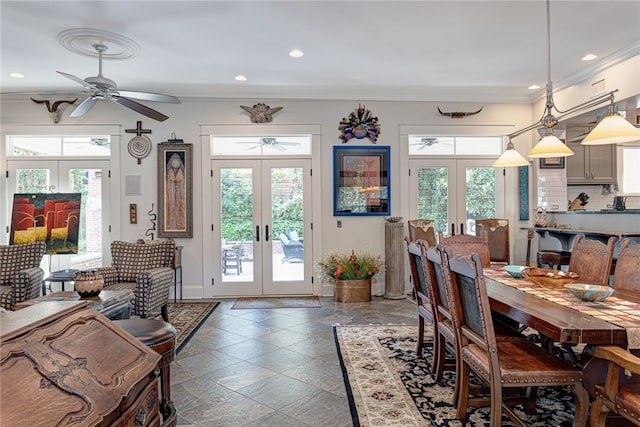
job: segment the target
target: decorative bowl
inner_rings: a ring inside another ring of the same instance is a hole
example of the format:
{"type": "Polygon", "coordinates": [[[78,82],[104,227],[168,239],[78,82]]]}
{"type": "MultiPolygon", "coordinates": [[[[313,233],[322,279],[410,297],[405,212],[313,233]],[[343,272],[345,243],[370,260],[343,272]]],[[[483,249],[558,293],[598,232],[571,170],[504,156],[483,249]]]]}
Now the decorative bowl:
{"type": "Polygon", "coordinates": [[[594,302],[603,300],[615,293],[615,288],[608,286],[580,283],[573,283],[565,285],[565,287],[568,291],[581,300],[594,302]]]}
{"type": "Polygon", "coordinates": [[[508,265],[503,268],[503,269],[513,277],[515,278],[519,278],[519,279],[523,278],[522,271],[530,267],[525,266],[513,265],[512,265],[508,265]]]}
{"type": "Polygon", "coordinates": [[[579,278],[578,274],[571,272],[564,272],[564,271],[546,268],[528,268],[522,271],[522,275],[527,279],[538,285],[545,287],[557,288],[577,281],[579,278]]]}

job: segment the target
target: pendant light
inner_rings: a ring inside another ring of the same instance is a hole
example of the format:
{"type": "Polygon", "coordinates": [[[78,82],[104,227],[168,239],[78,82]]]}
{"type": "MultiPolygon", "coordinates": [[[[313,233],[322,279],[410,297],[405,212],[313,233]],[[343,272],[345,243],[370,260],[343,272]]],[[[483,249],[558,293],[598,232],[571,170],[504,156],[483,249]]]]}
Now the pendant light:
{"type": "Polygon", "coordinates": [[[608,110],[607,116],[603,118],[593,130],[582,140],[581,144],[586,145],[625,144],[623,143],[640,142],[640,130],[635,128],[632,124],[619,115],[616,110],[612,98],[608,110]]]}
{"type": "Polygon", "coordinates": [[[552,114],[552,110],[556,108],[553,99],[553,93],[551,77],[551,53],[550,30],[550,0],[546,0],[547,24],[547,73],[546,96],[545,112],[542,123],[547,130],[544,137],[539,141],[527,155],[528,158],[568,157],[574,154],[572,150],[567,147],[564,143],[553,134],[551,128],[558,123],[558,119],[552,114]]]}
{"type": "Polygon", "coordinates": [[[516,149],[509,136],[509,141],[507,146],[505,150],[499,158],[493,163],[492,167],[511,167],[528,166],[530,162],[524,158],[516,149]]]}

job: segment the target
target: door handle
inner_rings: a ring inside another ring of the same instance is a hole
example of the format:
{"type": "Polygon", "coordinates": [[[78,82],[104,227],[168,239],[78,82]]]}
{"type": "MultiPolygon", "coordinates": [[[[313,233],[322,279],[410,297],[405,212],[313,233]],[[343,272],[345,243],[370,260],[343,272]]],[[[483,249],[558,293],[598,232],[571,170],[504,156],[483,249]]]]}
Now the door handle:
{"type": "Polygon", "coordinates": [[[455,224],[453,223],[451,223],[451,236],[455,235],[455,224]]]}
{"type": "Polygon", "coordinates": [[[265,241],[269,241],[269,227],[267,224],[265,227],[265,241]]]}
{"type": "Polygon", "coordinates": [[[464,224],[462,223],[460,223],[460,233],[461,235],[464,234],[464,230],[463,228],[464,224]]]}
{"type": "Polygon", "coordinates": [[[256,233],[255,237],[257,242],[258,242],[260,241],[259,234],[260,236],[259,225],[256,225],[256,233]]]}

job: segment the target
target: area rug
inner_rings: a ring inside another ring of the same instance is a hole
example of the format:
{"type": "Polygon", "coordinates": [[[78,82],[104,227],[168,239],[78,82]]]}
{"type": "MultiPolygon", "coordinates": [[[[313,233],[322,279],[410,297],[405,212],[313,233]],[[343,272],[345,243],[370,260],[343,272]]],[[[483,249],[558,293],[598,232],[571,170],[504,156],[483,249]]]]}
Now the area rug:
{"type": "Polygon", "coordinates": [[[302,297],[268,297],[264,298],[242,297],[237,299],[231,308],[232,309],[263,309],[286,308],[321,308],[321,302],[317,296],[304,296],[302,297]]]}
{"type": "MultiPolygon", "coordinates": [[[[416,357],[417,330],[415,326],[368,325],[364,326],[334,326],[335,339],[342,368],[354,425],[358,427],[389,426],[473,426],[477,427],[489,425],[489,407],[469,408],[465,420],[458,420],[455,416],[455,407],[451,405],[455,376],[455,372],[446,371],[442,382],[437,382],[431,371],[431,354],[427,351],[423,357],[416,357]]],[[[519,409],[518,414],[529,426],[555,426],[564,421],[573,420],[574,408],[573,399],[568,389],[539,388],[537,401],[538,415],[529,416],[519,409]]],[[[514,426],[507,417],[503,415],[502,426],[514,426]]]]}
{"type": "Polygon", "coordinates": [[[182,302],[180,303],[169,303],[168,310],[169,322],[176,328],[176,353],[180,352],[188,342],[195,334],[200,327],[214,311],[220,303],[218,302],[182,302]]]}

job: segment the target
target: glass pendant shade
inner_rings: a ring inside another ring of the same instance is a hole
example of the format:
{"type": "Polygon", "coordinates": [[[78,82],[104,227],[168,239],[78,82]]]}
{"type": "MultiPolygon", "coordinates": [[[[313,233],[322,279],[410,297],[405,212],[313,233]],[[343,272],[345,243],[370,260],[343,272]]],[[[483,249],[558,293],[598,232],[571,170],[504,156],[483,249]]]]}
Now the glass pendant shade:
{"type": "Polygon", "coordinates": [[[548,134],[537,143],[527,155],[528,158],[539,158],[564,157],[574,155],[574,152],[555,136],[551,134],[548,134]]]}
{"type": "Polygon", "coordinates": [[[636,128],[619,114],[614,113],[607,116],[582,140],[581,144],[586,145],[624,144],[622,143],[640,142],[640,130],[636,128]]]}
{"type": "Polygon", "coordinates": [[[529,162],[516,150],[512,142],[510,141],[506,149],[498,159],[493,163],[492,167],[509,167],[528,166],[529,162]]]}

